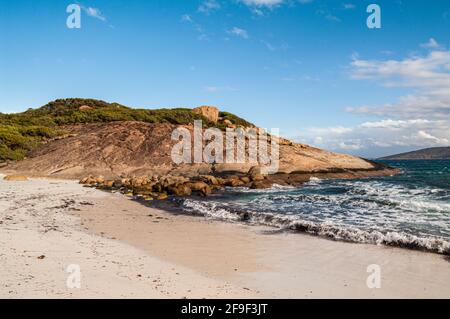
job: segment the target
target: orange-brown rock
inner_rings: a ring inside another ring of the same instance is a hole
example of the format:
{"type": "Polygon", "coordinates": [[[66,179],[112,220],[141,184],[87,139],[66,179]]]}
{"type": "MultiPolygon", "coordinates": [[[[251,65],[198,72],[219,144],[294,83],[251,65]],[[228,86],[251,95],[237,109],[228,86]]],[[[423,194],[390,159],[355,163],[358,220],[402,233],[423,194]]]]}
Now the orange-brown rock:
{"type": "Polygon", "coordinates": [[[250,183],[250,181],[251,181],[249,177],[245,176],[240,178],[242,182],[244,182],[246,184],[250,183]]]}
{"type": "Polygon", "coordinates": [[[209,120],[214,123],[217,123],[219,118],[219,109],[215,107],[211,106],[199,106],[201,107],[194,108],[192,111],[195,113],[203,115],[203,116],[209,120]]]}
{"type": "Polygon", "coordinates": [[[237,177],[231,177],[223,184],[226,186],[233,187],[237,187],[244,186],[245,184],[244,182],[237,177]]]}
{"type": "Polygon", "coordinates": [[[180,184],[182,185],[174,186],[170,186],[168,189],[169,193],[173,195],[182,197],[183,196],[188,196],[192,194],[192,190],[190,189],[188,185],[184,184],[180,184]]]}
{"type": "Polygon", "coordinates": [[[192,183],[187,183],[186,185],[193,191],[199,192],[201,195],[206,196],[211,194],[212,192],[211,187],[210,189],[209,185],[204,182],[194,182],[192,183]]]}
{"type": "Polygon", "coordinates": [[[7,181],[26,181],[29,179],[25,176],[21,175],[8,175],[3,178],[3,179],[7,181]]]}
{"type": "MultiPolygon", "coordinates": [[[[128,187],[133,176],[174,175],[190,177],[208,175],[220,176],[237,174],[241,176],[248,174],[255,163],[250,163],[182,164],[178,165],[173,162],[171,155],[172,148],[178,142],[171,139],[172,131],[180,126],[165,123],[161,124],[131,122],[120,122],[70,125],[63,128],[73,135],[63,140],[54,140],[42,145],[27,155],[27,159],[19,162],[12,162],[3,170],[5,174],[13,174],[80,179],[90,175],[92,179],[87,184],[95,184],[94,176],[102,176],[108,180],[118,180],[123,179],[122,184],[128,187]]],[[[369,171],[373,175],[390,175],[398,172],[370,161],[346,154],[340,154],[319,149],[302,144],[296,144],[282,143],[279,148],[280,159],[279,164],[279,173],[294,175],[309,174],[313,175],[322,174],[333,174],[337,173],[349,177],[367,176],[369,171]]],[[[224,180],[217,178],[217,183],[223,186],[224,180]]],[[[254,178],[261,179],[255,171],[254,178]]],[[[189,130],[193,127],[183,126],[189,130]]],[[[187,180],[179,180],[180,184],[187,180]]]]}
{"type": "Polygon", "coordinates": [[[254,181],[250,186],[251,189],[264,189],[269,188],[273,186],[273,183],[268,180],[260,180],[258,181],[254,181]]]}

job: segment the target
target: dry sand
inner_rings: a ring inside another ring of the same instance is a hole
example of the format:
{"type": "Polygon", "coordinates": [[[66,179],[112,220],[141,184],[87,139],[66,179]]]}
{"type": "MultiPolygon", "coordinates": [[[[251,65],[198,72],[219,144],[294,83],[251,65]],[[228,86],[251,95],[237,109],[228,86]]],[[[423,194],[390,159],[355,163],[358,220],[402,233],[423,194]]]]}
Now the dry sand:
{"type": "Polygon", "coordinates": [[[24,182],[7,182],[0,179],[0,298],[119,298],[123,297],[136,298],[205,298],[251,297],[252,293],[244,289],[213,278],[208,278],[191,269],[165,261],[119,241],[86,233],[80,218],[73,215],[80,208],[87,207],[99,200],[106,200],[111,195],[94,190],[85,188],[72,181],[57,181],[35,180],[24,182]],[[69,265],[79,265],[81,272],[81,289],[69,289],[66,284],[69,274],[66,270],[69,265]]]}
{"type": "Polygon", "coordinates": [[[146,207],[118,194],[109,194],[94,189],[84,188],[72,181],[42,180],[35,179],[27,182],[0,182],[0,297],[13,298],[71,298],[133,297],[138,298],[281,298],[361,298],[450,298],[450,260],[440,255],[403,249],[337,242],[301,234],[275,232],[270,228],[214,221],[199,217],[177,215],[146,207]],[[72,264],[79,265],[81,270],[81,289],[69,289],[66,285],[68,274],[65,269],[72,264]],[[367,267],[372,264],[380,265],[381,272],[381,288],[367,288],[367,267]]]}

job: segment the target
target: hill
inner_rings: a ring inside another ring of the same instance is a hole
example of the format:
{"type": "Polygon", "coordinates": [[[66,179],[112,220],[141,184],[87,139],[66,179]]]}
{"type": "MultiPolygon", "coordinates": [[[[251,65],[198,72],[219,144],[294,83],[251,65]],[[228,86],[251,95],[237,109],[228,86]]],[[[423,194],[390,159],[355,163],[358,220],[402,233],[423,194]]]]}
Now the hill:
{"type": "MultiPolygon", "coordinates": [[[[7,161],[7,166],[2,168],[3,172],[17,172],[33,176],[48,176],[66,178],[81,178],[91,174],[110,178],[156,174],[161,175],[165,174],[191,176],[202,174],[246,174],[256,163],[234,164],[175,164],[171,157],[171,151],[176,142],[171,137],[173,130],[181,126],[192,131],[194,119],[203,119],[204,128],[213,126],[221,129],[240,127],[248,128],[256,126],[233,114],[222,112],[213,107],[203,107],[195,109],[166,109],[152,110],[134,109],[115,103],[87,99],[67,99],[51,102],[38,109],[16,114],[0,114],[0,161],[7,161]]],[[[278,182],[295,182],[294,174],[301,180],[308,180],[308,176],[353,177],[393,174],[395,171],[376,163],[349,155],[330,152],[280,138],[280,162],[279,173],[273,178],[280,178],[278,182]]]]}
{"type": "Polygon", "coordinates": [[[206,127],[215,126],[225,130],[227,120],[237,125],[248,126],[254,125],[233,114],[225,112],[219,114],[222,120],[218,123],[213,123],[202,115],[185,108],[163,109],[135,109],[116,103],[109,103],[100,100],[75,98],[73,99],[61,99],[53,101],[37,109],[30,109],[22,113],[10,114],[0,114],[0,162],[8,160],[23,160],[27,154],[35,149],[45,141],[59,136],[63,136],[67,134],[66,126],[79,124],[96,123],[106,123],[124,121],[135,121],[147,123],[165,123],[177,125],[186,125],[191,124],[196,120],[202,120],[206,127]]]}
{"type": "Polygon", "coordinates": [[[398,154],[385,157],[379,159],[388,160],[421,160],[444,159],[450,159],[450,147],[437,147],[433,148],[428,148],[415,151],[398,154]]]}

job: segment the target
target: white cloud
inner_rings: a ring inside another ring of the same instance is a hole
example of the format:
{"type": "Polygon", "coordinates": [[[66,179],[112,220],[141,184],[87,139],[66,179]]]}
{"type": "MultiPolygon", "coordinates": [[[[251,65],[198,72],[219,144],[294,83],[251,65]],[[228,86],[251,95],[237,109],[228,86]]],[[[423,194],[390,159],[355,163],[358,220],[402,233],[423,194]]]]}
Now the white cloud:
{"type": "Polygon", "coordinates": [[[260,40],[260,43],[264,45],[268,50],[272,51],[276,51],[280,50],[281,51],[285,51],[289,49],[289,44],[284,42],[274,45],[274,44],[264,40],[260,40]]]}
{"type": "Polygon", "coordinates": [[[252,8],[251,12],[252,10],[252,13],[256,16],[260,16],[258,17],[264,16],[264,11],[260,9],[255,7],[256,8],[252,8]]]}
{"type": "Polygon", "coordinates": [[[244,29],[238,27],[234,27],[228,31],[229,34],[233,34],[234,35],[240,37],[244,39],[248,39],[249,37],[248,32],[244,29]]]}
{"type": "Polygon", "coordinates": [[[311,133],[320,135],[321,136],[329,134],[334,134],[341,135],[343,134],[352,132],[354,129],[349,127],[345,127],[339,126],[339,127],[319,128],[311,128],[310,131],[311,133]]]}
{"type": "Polygon", "coordinates": [[[238,0],[248,6],[264,7],[268,7],[270,8],[281,4],[285,1],[281,0],[238,0]]]}
{"type": "Polygon", "coordinates": [[[344,9],[348,10],[355,9],[356,7],[354,4],[350,3],[344,3],[343,6],[344,9]]]}
{"type": "Polygon", "coordinates": [[[421,47],[431,49],[437,49],[441,48],[441,45],[433,38],[431,38],[427,41],[429,42],[423,43],[422,42],[421,47]]]}
{"type": "Polygon", "coordinates": [[[98,19],[102,21],[106,21],[107,20],[105,16],[104,15],[103,16],[101,12],[98,8],[90,7],[82,7],[82,8],[86,13],[89,16],[98,19]]]}
{"type": "Polygon", "coordinates": [[[249,7],[252,13],[256,16],[260,17],[265,15],[266,11],[270,11],[283,5],[288,5],[292,6],[296,4],[300,4],[303,5],[308,4],[313,2],[315,0],[234,0],[241,3],[249,7]]]}
{"type": "Polygon", "coordinates": [[[193,21],[192,17],[188,14],[184,14],[183,16],[182,14],[181,21],[183,22],[187,22],[192,23],[193,21]]]}
{"type": "MultiPolygon", "coordinates": [[[[351,64],[351,78],[359,80],[370,80],[379,85],[392,89],[396,88],[411,89],[409,93],[399,97],[396,101],[378,105],[364,105],[356,107],[349,107],[345,110],[349,112],[382,117],[382,120],[368,121],[352,127],[327,128],[317,129],[313,128],[308,130],[302,135],[307,141],[316,142],[315,136],[320,136],[322,143],[316,146],[345,151],[372,152],[385,150],[385,154],[391,152],[398,153],[398,149],[407,150],[438,146],[449,146],[450,140],[450,51],[434,50],[423,56],[414,56],[398,60],[364,60],[354,55],[351,64]]],[[[427,47],[436,47],[437,41],[428,41],[427,47]]]]}
{"type": "Polygon", "coordinates": [[[424,131],[419,131],[417,134],[420,139],[429,140],[438,145],[445,145],[445,146],[449,144],[449,140],[446,138],[440,138],[432,135],[424,131]]]}
{"type": "Polygon", "coordinates": [[[181,16],[181,22],[186,23],[192,25],[194,29],[198,34],[197,39],[200,40],[208,40],[208,36],[201,25],[195,21],[194,20],[192,16],[188,14],[185,14],[181,16]]]}
{"type": "Polygon", "coordinates": [[[337,127],[319,128],[315,127],[309,128],[291,135],[297,141],[311,144],[318,147],[345,152],[355,152],[364,153],[376,151],[377,148],[380,155],[388,154],[382,149],[409,148],[419,148],[439,146],[448,146],[450,143],[450,127],[446,120],[432,120],[421,119],[401,120],[385,119],[379,121],[367,122],[351,127],[337,127]]]}
{"type": "Polygon", "coordinates": [[[335,22],[341,22],[341,19],[336,16],[331,14],[327,14],[326,16],[325,14],[325,18],[330,21],[335,22]]]}
{"type": "Polygon", "coordinates": [[[220,3],[216,0],[206,0],[202,2],[198,8],[198,11],[205,14],[210,14],[211,12],[219,10],[221,7],[220,3]]]}
{"type": "Polygon", "coordinates": [[[321,9],[320,9],[316,11],[316,15],[317,14],[324,17],[327,20],[333,22],[341,22],[341,19],[333,14],[327,10],[321,9]]]}
{"type": "Polygon", "coordinates": [[[338,146],[339,146],[340,149],[345,150],[361,150],[363,147],[360,142],[359,140],[354,140],[349,143],[347,142],[340,142],[338,146]]]}
{"type": "Polygon", "coordinates": [[[210,93],[225,92],[232,92],[237,91],[237,89],[229,86],[217,87],[219,86],[207,86],[203,88],[205,89],[204,90],[210,93]]]}
{"type": "Polygon", "coordinates": [[[358,59],[354,59],[351,65],[351,74],[352,78],[360,80],[372,80],[381,85],[392,88],[398,87],[412,89],[411,93],[400,97],[397,101],[377,106],[369,106],[349,107],[346,111],[357,113],[361,113],[402,118],[426,118],[430,119],[445,118],[450,118],[450,51],[431,51],[426,57],[413,57],[402,60],[371,61],[358,59]]]}
{"type": "Polygon", "coordinates": [[[407,128],[413,125],[422,124],[426,124],[430,123],[430,121],[422,119],[406,120],[399,120],[385,119],[387,120],[383,120],[374,122],[366,122],[359,125],[360,128],[364,128],[393,129],[407,128]]]}

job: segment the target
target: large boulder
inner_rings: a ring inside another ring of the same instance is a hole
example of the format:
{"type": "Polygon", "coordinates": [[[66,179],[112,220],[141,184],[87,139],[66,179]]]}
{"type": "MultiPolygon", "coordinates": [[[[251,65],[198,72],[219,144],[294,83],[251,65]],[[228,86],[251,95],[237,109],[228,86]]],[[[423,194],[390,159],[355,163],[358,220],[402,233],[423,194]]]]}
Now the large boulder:
{"type": "Polygon", "coordinates": [[[245,176],[244,176],[240,178],[242,182],[244,182],[246,184],[250,183],[251,179],[249,177],[245,176]]]}
{"type": "Polygon", "coordinates": [[[152,182],[145,176],[138,176],[140,177],[135,177],[130,180],[131,186],[135,188],[141,187],[146,185],[152,182]]]}
{"type": "Polygon", "coordinates": [[[207,196],[211,194],[212,192],[212,191],[209,185],[204,182],[198,181],[199,182],[187,183],[187,186],[193,191],[199,192],[202,196],[207,196]]]}
{"type": "Polygon", "coordinates": [[[194,108],[192,111],[195,113],[203,115],[203,116],[209,120],[214,123],[217,123],[219,118],[219,109],[215,107],[211,106],[199,106],[201,107],[194,108]]]}
{"type": "Polygon", "coordinates": [[[98,176],[96,179],[96,183],[99,184],[103,184],[105,182],[105,178],[102,176],[98,176]]]}
{"type": "Polygon", "coordinates": [[[168,175],[161,177],[158,184],[160,184],[163,189],[166,188],[168,188],[170,186],[176,186],[185,183],[189,181],[188,179],[182,176],[177,176],[168,175]]]}
{"type": "Polygon", "coordinates": [[[226,180],[224,184],[225,186],[234,187],[240,187],[245,185],[245,184],[240,178],[236,176],[233,176],[227,179],[226,180]]]}
{"type": "Polygon", "coordinates": [[[108,188],[112,188],[114,185],[114,181],[110,180],[106,180],[103,184],[104,187],[108,188]]]}
{"type": "Polygon", "coordinates": [[[123,187],[124,186],[124,182],[123,184],[122,180],[115,180],[113,184],[113,187],[117,189],[119,189],[123,187]]]}
{"type": "Polygon", "coordinates": [[[6,181],[26,181],[29,179],[25,176],[21,175],[8,175],[3,178],[6,181]]]}
{"type": "Polygon", "coordinates": [[[94,176],[90,175],[80,180],[80,184],[92,185],[97,183],[97,179],[94,176]]]}
{"type": "Polygon", "coordinates": [[[261,167],[257,166],[253,166],[249,171],[248,174],[252,181],[259,181],[264,180],[264,176],[262,173],[261,167]]]}
{"type": "Polygon", "coordinates": [[[265,189],[270,188],[274,185],[273,184],[271,181],[265,180],[259,180],[257,181],[253,181],[250,186],[250,189],[265,189]]]}
{"type": "Polygon", "coordinates": [[[168,195],[165,193],[161,193],[155,198],[158,200],[164,200],[168,199],[168,195]]]}
{"type": "Polygon", "coordinates": [[[219,181],[215,176],[209,175],[202,175],[204,176],[200,176],[201,180],[206,183],[210,185],[217,186],[219,185],[219,181]]]}
{"type": "Polygon", "coordinates": [[[180,185],[168,187],[168,192],[173,195],[181,197],[185,196],[189,196],[192,194],[192,190],[190,189],[188,185],[184,184],[180,184],[180,185]]]}

